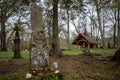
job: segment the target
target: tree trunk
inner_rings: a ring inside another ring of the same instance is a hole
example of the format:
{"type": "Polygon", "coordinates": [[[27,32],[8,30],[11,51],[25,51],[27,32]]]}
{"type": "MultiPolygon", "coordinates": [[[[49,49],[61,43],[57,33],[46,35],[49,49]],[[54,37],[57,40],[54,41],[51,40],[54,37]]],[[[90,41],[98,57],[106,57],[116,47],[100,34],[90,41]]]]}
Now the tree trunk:
{"type": "Polygon", "coordinates": [[[116,45],[116,22],[114,25],[114,29],[113,40],[114,41],[113,46],[115,49],[116,45]]]}
{"type": "Polygon", "coordinates": [[[70,38],[69,31],[70,33],[69,24],[69,13],[68,9],[66,10],[67,14],[67,35],[68,33],[67,38],[67,48],[70,48],[70,38]]]}
{"type": "MultiPolygon", "coordinates": [[[[118,31],[117,40],[117,44],[118,50],[117,50],[112,58],[113,61],[120,61],[120,22],[119,24],[120,20],[120,11],[118,7],[117,9],[117,18],[118,22],[117,20],[118,24],[118,31]]],[[[119,6],[119,3],[118,4],[119,6]]]]}
{"type": "Polygon", "coordinates": [[[93,15],[94,17],[93,12],[93,5],[92,8],[91,19],[90,17],[91,21],[91,37],[93,37],[93,33],[94,29],[93,31],[94,27],[94,22],[93,15]]]}
{"type": "Polygon", "coordinates": [[[105,46],[105,42],[104,39],[105,41],[104,36],[104,32],[102,28],[101,20],[100,15],[100,11],[97,7],[97,13],[98,19],[98,23],[101,36],[102,43],[102,47],[104,50],[105,46]]]}
{"type": "Polygon", "coordinates": [[[15,39],[14,42],[14,57],[12,58],[21,58],[20,51],[20,39],[15,39]]]}
{"type": "Polygon", "coordinates": [[[118,46],[116,47],[120,48],[120,10],[118,8],[118,33],[117,38],[118,36],[117,40],[118,38],[118,44],[117,42],[118,46]]]}
{"type": "Polygon", "coordinates": [[[100,2],[102,1],[99,2],[99,0],[93,0],[96,7],[97,16],[98,20],[99,29],[102,42],[102,46],[100,46],[104,49],[105,48],[105,44],[104,31],[102,26],[101,17],[100,13],[101,13],[102,8],[100,8],[101,4],[100,2]]]}
{"type": "Polygon", "coordinates": [[[115,22],[114,25],[114,30],[113,39],[114,43],[113,46],[115,49],[116,45],[116,17],[117,19],[116,14],[116,8],[114,11],[115,22]]]}
{"type": "Polygon", "coordinates": [[[14,57],[12,58],[21,58],[20,49],[20,45],[19,32],[17,30],[15,34],[14,45],[14,57]]]}
{"type": "Polygon", "coordinates": [[[59,44],[59,40],[58,36],[59,32],[58,27],[58,0],[53,0],[53,30],[52,41],[51,48],[49,52],[49,55],[52,56],[59,56],[59,58],[62,54],[59,44]]]}
{"type": "Polygon", "coordinates": [[[5,27],[5,23],[4,19],[1,23],[1,51],[7,51],[6,40],[6,36],[5,27]]]}

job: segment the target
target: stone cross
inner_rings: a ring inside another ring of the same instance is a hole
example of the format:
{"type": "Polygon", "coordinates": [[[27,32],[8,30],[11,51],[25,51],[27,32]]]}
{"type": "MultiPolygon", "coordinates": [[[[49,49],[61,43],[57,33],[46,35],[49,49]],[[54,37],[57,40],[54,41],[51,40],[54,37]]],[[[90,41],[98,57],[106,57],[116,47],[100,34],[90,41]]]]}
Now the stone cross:
{"type": "Polygon", "coordinates": [[[34,3],[31,3],[31,24],[33,32],[32,31],[31,40],[32,45],[33,45],[35,46],[31,48],[31,59],[32,67],[37,68],[44,68],[48,63],[48,57],[47,46],[45,34],[43,28],[42,13],[42,9],[34,3]]]}

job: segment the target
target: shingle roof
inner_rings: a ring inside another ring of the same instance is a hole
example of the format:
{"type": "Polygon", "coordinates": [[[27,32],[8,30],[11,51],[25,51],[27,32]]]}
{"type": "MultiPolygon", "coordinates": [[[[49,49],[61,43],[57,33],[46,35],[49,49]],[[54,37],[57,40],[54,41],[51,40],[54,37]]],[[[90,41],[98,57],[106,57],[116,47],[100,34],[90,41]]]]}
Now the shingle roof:
{"type": "Polygon", "coordinates": [[[84,34],[80,33],[75,39],[72,43],[72,44],[76,44],[77,41],[82,37],[86,39],[89,43],[98,44],[98,42],[94,39],[84,34]]]}

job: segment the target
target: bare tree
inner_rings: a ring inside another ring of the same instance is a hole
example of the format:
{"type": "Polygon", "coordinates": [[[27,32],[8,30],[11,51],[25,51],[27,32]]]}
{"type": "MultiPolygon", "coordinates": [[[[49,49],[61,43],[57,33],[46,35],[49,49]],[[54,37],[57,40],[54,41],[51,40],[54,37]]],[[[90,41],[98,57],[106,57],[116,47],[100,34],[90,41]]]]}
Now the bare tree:
{"type": "Polygon", "coordinates": [[[102,48],[105,48],[105,41],[104,32],[104,28],[102,24],[101,14],[102,8],[104,8],[106,5],[107,4],[111,1],[109,0],[103,1],[93,0],[94,4],[96,8],[96,10],[98,21],[99,29],[101,37],[102,43],[102,48]]]}
{"type": "Polygon", "coordinates": [[[113,8],[114,7],[116,9],[117,15],[117,20],[116,18],[118,32],[117,37],[117,45],[118,49],[115,53],[112,59],[113,60],[115,60],[120,61],[120,1],[116,0],[114,2],[113,8]]]}

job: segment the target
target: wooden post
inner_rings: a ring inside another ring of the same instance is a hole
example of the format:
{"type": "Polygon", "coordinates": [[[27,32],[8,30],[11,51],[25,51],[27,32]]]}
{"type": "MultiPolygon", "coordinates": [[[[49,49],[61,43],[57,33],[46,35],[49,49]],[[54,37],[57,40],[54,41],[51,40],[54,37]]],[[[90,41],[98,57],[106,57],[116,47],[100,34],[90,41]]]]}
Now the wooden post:
{"type": "Polygon", "coordinates": [[[88,42],[88,48],[90,48],[90,44],[88,42]]]}

